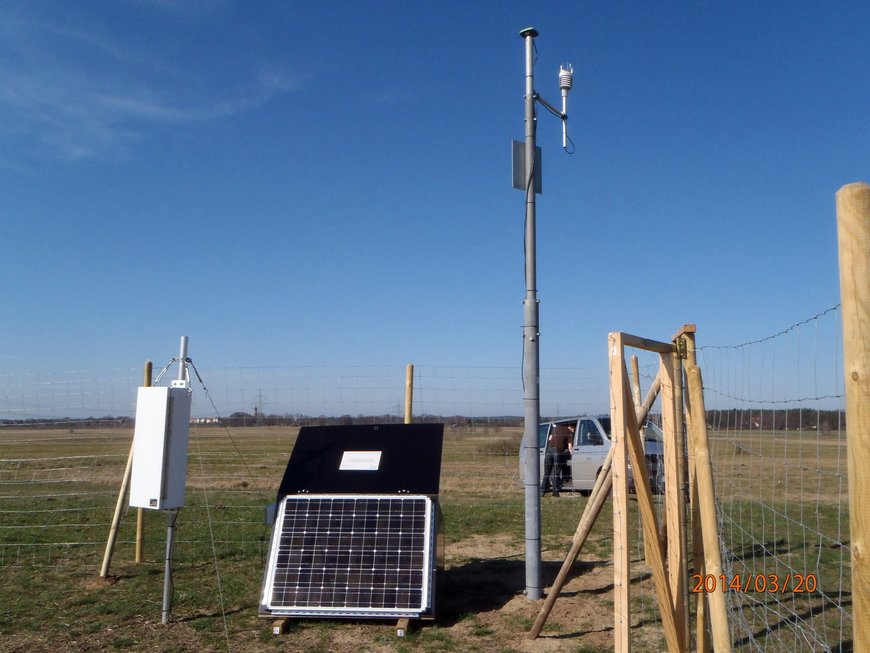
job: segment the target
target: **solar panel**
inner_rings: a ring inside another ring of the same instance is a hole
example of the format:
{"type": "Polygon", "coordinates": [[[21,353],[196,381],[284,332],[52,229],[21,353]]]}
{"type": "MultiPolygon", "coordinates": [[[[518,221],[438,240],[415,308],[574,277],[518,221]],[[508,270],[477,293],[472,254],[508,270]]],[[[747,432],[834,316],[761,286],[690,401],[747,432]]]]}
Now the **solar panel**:
{"type": "Polygon", "coordinates": [[[361,496],[321,495],[288,495],[280,502],[274,530],[261,607],[274,616],[419,617],[431,612],[433,608],[435,512],[432,499],[426,496],[402,495],[365,495],[361,496]]]}

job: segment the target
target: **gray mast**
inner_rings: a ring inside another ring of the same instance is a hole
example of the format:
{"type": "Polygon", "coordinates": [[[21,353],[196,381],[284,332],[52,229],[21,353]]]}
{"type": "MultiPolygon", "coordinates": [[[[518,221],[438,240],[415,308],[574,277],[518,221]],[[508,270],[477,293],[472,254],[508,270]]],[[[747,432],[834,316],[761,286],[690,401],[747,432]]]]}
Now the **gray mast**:
{"type": "Polygon", "coordinates": [[[537,156],[535,103],[539,102],[563,121],[563,148],[567,149],[567,95],[571,88],[573,79],[573,68],[569,65],[560,68],[559,80],[562,99],[562,111],[542,99],[534,90],[534,39],[539,35],[536,29],[530,27],[519,31],[525,43],[525,139],[521,164],[515,155],[515,168],[522,168],[520,188],[525,191],[525,289],[523,317],[523,360],[524,426],[523,441],[525,500],[526,597],[530,600],[542,599],[540,510],[541,504],[540,453],[538,437],[540,419],[539,344],[539,318],[536,271],[536,192],[541,192],[540,171],[535,169],[541,159],[537,156]]]}
{"type": "Polygon", "coordinates": [[[527,28],[519,32],[525,42],[525,138],[524,163],[526,196],[525,205],[525,293],[523,305],[523,377],[524,399],[524,429],[523,440],[525,468],[525,540],[526,562],[526,595],[528,600],[539,600],[542,596],[541,566],[540,483],[538,428],[540,420],[539,375],[539,318],[536,277],[536,208],[534,163],[536,146],[536,133],[534,75],[534,39],[539,33],[533,28],[527,28]]]}

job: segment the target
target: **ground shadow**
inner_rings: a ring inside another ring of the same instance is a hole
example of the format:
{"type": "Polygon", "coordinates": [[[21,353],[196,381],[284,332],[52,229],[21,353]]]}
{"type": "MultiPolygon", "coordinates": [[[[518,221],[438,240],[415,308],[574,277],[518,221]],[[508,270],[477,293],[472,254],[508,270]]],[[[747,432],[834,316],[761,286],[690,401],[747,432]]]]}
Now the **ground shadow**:
{"type": "MultiPolygon", "coordinates": [[[[773,541],[756,542],[745,546],[741,549],[737,548],[729,552],[728,559],[731,562],[742,562],[749,560],[774,556],[784,556],[797,553],[802,550],[803,544],[800,540],[790,546],[786,539],[781,538],[773,541]]],[[[849,545],[849,540],[833,543],[825,546],[825,548],[846,550],[849,545]]]]}
{"type": "MultiPolygon", "coordinates": [[[[523,593],[525,589],[525,561],[516,557],[489,559],[472,559],[465,564],[442,571],[438,574],[437,587],[437,623],[443,626],[453,625],[469,614],[473,614],[501,609],[514,597],[523,593]]],[[[541,565],[543,586],[548,587],[554,582],[563,562],[543,561],[541,565]]],[[[571,577],[582,575],[595,567],[596,563],[577,562],[573,567],[571,577]]]]}
{"type": "Polygon", "coordinates": [[[186,622],[190,622],[202,619],[211,619],[224,618],[228,616],[249,612],[252,608],[249,606],[244,606],[235,609],[222,612],[217,611],[209,613],[202,612],[195,614],[188,615],[174,619],[172,621],[181,623],[186,622]]]}
{"type": "MultiPolygon", "coordinates": [[[[772,635],[781,630],[787,629],[805,622],[825,612],[849,607],[853,604],[850,598],[844,599],[839,605],[831,599],[825,598],[818,603],[810,606],[804,610],[788,616],[746,635],[733,643],[735,647],[747,646],[751,643],[765,642],[767,637],[772,635]]],[[[846,653],[852,650],[852,641],[843,641],[833,650],[839,652],[846,653]]],[[[775,598],[764,602],[763,605],[770,605],[775,607],[779,603],[775,598]]],[[[851,593],[844,593],[844,596],[851,596],[851,593]]]]}

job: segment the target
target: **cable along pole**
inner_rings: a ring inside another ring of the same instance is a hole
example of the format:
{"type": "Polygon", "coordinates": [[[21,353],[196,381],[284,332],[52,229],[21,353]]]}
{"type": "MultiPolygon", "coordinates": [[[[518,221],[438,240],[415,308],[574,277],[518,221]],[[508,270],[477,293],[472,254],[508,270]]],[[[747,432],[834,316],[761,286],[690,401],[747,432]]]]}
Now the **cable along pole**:
{"type": "Polygon", "coordinates": [[[542,191],[539,149],[536,144],[536,126],[535,103],[539,102],[563,121],[563,148],[567,149],[567,94],[572,85],[573,69],[570,65],[561,67],[559,76],[562,95],[562,110],[555,108],[536,93],[534,87],[534,40],[539,34],[534,28],[528,27],[519,32],[525,43],[525,145],[514,142],[513,153],[514,187],[525,191],[525,294],[523,304],[523,382],[524,404],[523,462],[525,498],[526,596],[528,600],[542,599],[541,563],[540,488],[540,451],[538,436],[540,418],[539,345],[539,317],[536,272],[536,195],[542,191]]]}

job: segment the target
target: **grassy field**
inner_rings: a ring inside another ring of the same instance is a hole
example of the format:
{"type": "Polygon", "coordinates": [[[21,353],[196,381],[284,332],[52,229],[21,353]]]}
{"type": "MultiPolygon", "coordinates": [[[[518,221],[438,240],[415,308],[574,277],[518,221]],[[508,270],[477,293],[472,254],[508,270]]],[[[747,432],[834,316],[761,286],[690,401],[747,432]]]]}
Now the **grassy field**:
{"type": "MultiPolygon", "coordinates": [[[[519,429],[450,429],[445,432],[440,501],[444,519],[445,571],[440,574],[436,621],[417,623],[408,637],[399,640],[390,621],[294,620],[287,634],[276,638],[257,613],[269,531],[263,522],[264,505],[272,502],[296,435],[293,429],[196,427],[191,430],[187,502],[179,517],[171,624],[161,625],[165,515],[146,513],[145,563],[133,564],[134,511],[124,515],[109,578],[101,579],[98,572],[132,435],[131,430],[66,430],[0,431],[0,650],[16,652],[122,650],[145,651],[398,651],[606,651],[612,649],[612,614],[611,517],[606,507],[544,631],[536,642],[524,638],[541,605],[524,599],[523,492],[517,477],[519,429]]],[[[553,581],[587,499],[566,494],[541,500],[545,585],[553,581]]],[[[632,592],[633,596],[632,633],[634,651],[661,651],[664,647],[660,622],[639,537],[634,537],[632,592]]],[[[719,437],[713,451],[724,460],[743,458],[745,479],[755,479],[761,465],[753,454],[735,453],[733,441],[719,437]]],[[[834,528],[832,502],[826,497],[817,502],[819,529],[834,528]]],[[[833,555],[820,563],[828,584],[838,568],[833,555]]],[[[751,512],[755,507],[740,508],[734,496],[722,510],[737,515],[751,512]]],[[[788,484],[780,499],[799,491],[797,484],[788,484]]],[[[791,519],[788,504],[773,507],[791,519]]],[[[770,533],[774,546],[783,533],[770,533]]],[[[811,601],[794,607],[812,610],[811,601]]],[[[834,628],[826,616],[823,626],[834,628]]]]}

